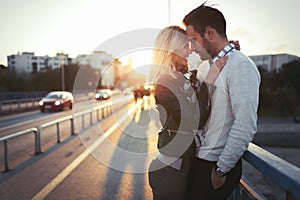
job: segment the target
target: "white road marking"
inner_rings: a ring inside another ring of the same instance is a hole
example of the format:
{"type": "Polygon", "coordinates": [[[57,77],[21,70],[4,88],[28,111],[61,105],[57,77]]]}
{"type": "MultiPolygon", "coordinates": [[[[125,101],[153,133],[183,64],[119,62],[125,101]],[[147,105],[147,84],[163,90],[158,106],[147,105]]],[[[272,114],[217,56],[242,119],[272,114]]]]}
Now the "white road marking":
{"type": "Polygon", "coordinates": [[[97,140],[88,148],[90,150],[86,150],[80,155],[70,164],[60,173],[50,182],[38,193],[31,199],[34,200],[39,200],[43,199],[53,190],[68,176],[71,172],[85,160],[90,153],[91,152],[95,150],[106,138],[118,128],[120,124],[121,124],[139,107],[141,103],[141,100],[139,103],[135,105],[121,118],[110,128],[97,140]]]}

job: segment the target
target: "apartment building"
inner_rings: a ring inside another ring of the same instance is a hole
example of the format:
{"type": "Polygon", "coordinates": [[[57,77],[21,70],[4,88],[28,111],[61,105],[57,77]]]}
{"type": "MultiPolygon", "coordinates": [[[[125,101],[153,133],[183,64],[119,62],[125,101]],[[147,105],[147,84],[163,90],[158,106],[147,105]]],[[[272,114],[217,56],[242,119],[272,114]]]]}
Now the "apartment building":
{"type": "Polygon", "coordinates": [[[16,70],[17,73],[30,73],[39,72],[43,71],[47,69],[53,69],[60,68],[64,64],[68,64],[68,54],[61,53],[57,53],[56,56],[52,57],[48,56],[37,56],[32,52],[21,52],[23,53],[19,53],[7,56],[8,64],[8,68],[15,70],[16,70]]]}
{"type": "Polygon", "coordinates": [[[249,56],[253,61],[256,65],[257,67],[261,67],[267,71],[268,72],[272,72],[274,71],[279,72],[282,67],[283,64],[286,64],[292,61],[300,59],[299,57],[294,55],[288,54],[271,54],[267,55],[259,55],[249,56]]]}
{"type": "MultiPolygon", "coordinates": [[[[72,59],[73,64],[74,63],[78,63],[83,65],[87,64],[91,65],[92,68],[100,70],[99,71],[99,75],[101,75],[101,84],[102,86],[111,87],[114,85],[116,69],[117,66],[115,60],[112,55],[107,53],[104,51],[94,51],[89,54],[85,54],[79,55],[76,58],[72,59]]],[[[121,63],[117,64],[120,65],[120,64],[121,63]]]]}

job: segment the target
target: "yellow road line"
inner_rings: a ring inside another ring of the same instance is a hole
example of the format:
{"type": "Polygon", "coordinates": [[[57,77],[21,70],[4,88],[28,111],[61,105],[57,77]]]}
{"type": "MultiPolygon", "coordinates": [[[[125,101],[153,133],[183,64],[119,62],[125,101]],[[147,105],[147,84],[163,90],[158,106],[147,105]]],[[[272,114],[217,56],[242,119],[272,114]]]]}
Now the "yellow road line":
{"type": "Polygon", "coordinates": [[[95,150],[105,139],[106,138],[118,128],[118,125],[123,123],[140,105],[141,103],[140,101],[139,103],[133,106],[129,111],[129,112],[122,117],[110,128],[97,140],[88,148],[90,150],[86,150],[80,155],[70,164],[60,173],[50,182],[38,193],[31,199],[33,200],[39,200],[43,199],[53,190],[72,172],[75,168],[81,164],[90,153],[91,152],[95,150]]]}

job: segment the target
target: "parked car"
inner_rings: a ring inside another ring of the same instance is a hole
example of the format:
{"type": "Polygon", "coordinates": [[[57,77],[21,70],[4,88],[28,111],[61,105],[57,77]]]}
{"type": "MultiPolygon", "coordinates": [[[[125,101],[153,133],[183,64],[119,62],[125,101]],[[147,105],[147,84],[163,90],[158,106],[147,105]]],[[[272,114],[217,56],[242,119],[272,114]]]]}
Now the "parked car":
{"type": "Polygon", "coordinates": [[[109,89],[102,89],[98,91],[95,93],[95,99],[98,100],[105,100],[111,98],[112,94],[112,91],[109,89]]]}
{"type": "Polygon", "coordinates": [[[61,111],[65,109],[66,108],[72,109],[74,101],[74,99],[72,93],[64,91],[54,91],[49,93],[39,102],[39,106],[42,113],[43,112],[46,110],[59,110],[61,111]]]}

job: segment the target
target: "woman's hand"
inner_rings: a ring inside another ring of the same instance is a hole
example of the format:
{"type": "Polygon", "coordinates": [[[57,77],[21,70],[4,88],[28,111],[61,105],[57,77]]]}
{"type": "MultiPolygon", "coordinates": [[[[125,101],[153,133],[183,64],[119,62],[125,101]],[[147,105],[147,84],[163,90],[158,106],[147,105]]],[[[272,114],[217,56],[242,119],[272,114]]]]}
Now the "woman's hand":
{"type": "Polygon", "coordinates": [[[235,47],[237,50],[241,50],[239,41],[237,40],[230,40],[229,42],[235,45],[235,47]]]}
{"type": "Polygon", "coordinates": [[[225,65],[228,59],[228,57],[226,56],[221,58],[220,58],[214,63],[210,66],[210,69],[205,79],[205,82],[209,84],[213,84],[219,74],[225,65]]]}

